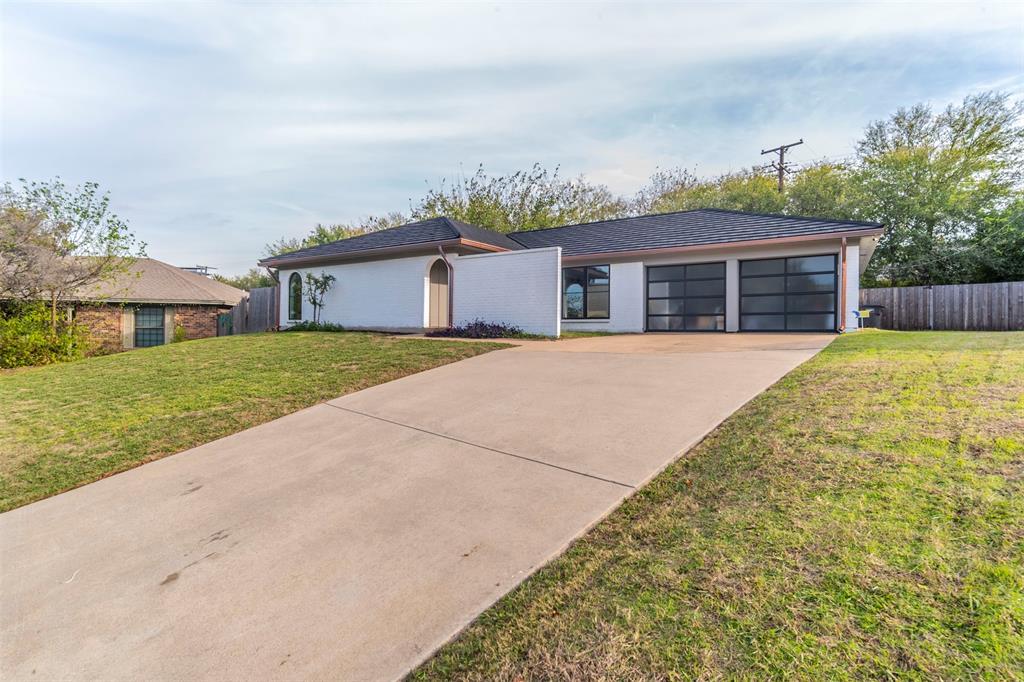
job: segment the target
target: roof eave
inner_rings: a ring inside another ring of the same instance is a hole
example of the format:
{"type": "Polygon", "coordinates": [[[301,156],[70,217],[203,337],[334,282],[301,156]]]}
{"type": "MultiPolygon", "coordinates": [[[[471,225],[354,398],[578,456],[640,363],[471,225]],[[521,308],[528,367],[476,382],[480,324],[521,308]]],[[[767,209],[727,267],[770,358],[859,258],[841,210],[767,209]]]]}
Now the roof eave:
{"type": "Polygon", "coordinates": [[[616,251],[602,251],[583,254],[563,256],[562,261],[567,262],[586,261],[601,257],[621,257],[644,256],[739,248],[767,245],[804,242],[809,241],[820,241],[853,237],[874,236],[880,235],[885,227],[875,227],[866,229],[827,233],[819,233],[786,237],[713,243],[685,246],[616,251]]]}
{"type": "Polygon", "coordinates": [[[121,305],[138,304],[183,305],[209,306],[232,307],[238,303],[221,300],[181,299],[157,298],[129,297],[86,298],[71,299],[77,303],[102,305],[107,304],[121,305]]]}
{"type": "Polygon", "coordinates": [[[460,246],[494,252],[510,251],[506,248],[463,238],[458,238],[379,248],[341,253],[317,255],[304,258],[291,259],[269,258],[258,261],[258,265],[262,267],[276,267],[276,268],[319,264],[323,265],[342,262],[371,258],[378,256],[386,257],[404,254],[413,254],[431,250],[441,247],[453,247],[460,246]]]}

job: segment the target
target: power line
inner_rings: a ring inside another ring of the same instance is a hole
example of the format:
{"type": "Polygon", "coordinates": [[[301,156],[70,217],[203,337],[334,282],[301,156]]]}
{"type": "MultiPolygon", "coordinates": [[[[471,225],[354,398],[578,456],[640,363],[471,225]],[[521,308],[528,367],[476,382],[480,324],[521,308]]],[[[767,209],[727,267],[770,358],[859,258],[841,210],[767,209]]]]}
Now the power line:
{"type": "Polygon", "coordinates": [[[761,149],[761,155],[771,154],[774,153],[778,154],[778,162],[773,161],[769,167],[776,170],[778,175],[778,190],[781,194],[784,190],[784,179],[786,174],[790,172],[785,161],[785,154],[788,149],[800,145],[804,143],[802,137],[798,142],[781,145],[775,148],[766,150],[761,149]]]}

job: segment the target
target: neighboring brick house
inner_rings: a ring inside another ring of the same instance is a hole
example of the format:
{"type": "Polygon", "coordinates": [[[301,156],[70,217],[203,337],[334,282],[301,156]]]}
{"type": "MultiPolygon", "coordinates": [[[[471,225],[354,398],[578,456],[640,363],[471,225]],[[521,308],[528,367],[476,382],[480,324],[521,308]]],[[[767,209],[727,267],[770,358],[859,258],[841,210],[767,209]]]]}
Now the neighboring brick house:
{"type": "Polygon", "coordinates": [[[176,329],[181,327],[187,340],[217,336],[217,316],[228,311],[245,296],[245,292],[207,277],[152,259],[137,259],[130,270],[113,281],[97,286],[72,307],[74,320],[88,329],[99,350],[109,352],[164,344],[173,340],[176,329]]]}

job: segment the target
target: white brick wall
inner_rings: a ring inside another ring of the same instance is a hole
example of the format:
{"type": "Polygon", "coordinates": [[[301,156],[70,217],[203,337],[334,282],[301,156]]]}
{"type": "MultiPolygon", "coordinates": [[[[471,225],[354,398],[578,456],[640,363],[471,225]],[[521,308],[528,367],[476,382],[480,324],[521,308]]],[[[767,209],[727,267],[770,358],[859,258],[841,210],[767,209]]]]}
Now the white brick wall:
{"type": "MultiPolygon", "coordinates": [[[[566,331],[640,332],[644,330],[645,319],[644,264],[639,261],[610,263],[609,284],[610,306],[608,319],[594,320],[562,320],[562,328],[566,331]]],[[[586,265],[604,265],[609,263],[596,261],[586,265]]]]}
{"type": "MultiPolygon", "coordinates": [[[[422,256],[311,267],[297,271],[304,279],[306,272],[333,274],[337,279],[325,297],[321,321],[335,323],[351,328],[410,331],[421,330],[427,323],[428,310],[427,285],[430,267],[439,256],[422,256]]],[[[288,280],[293,270],[282,269],[279,274],[281,285],[281,326],[289,325],[287,296],[288,280]]],[[[303,298],[303,320],[312,320],[312,306],[303,298]]]]}
{"type": "Polygon", "coordinates": [[[853,311],[859,307],[860,243],[860,239],[849,239],[847,245],[847,274],[846,297],[846,331],[856,331],[858,327],[858,320],[853,311]]]}
{"type": "Polygon", "coordinates": [[[476,319],[514,325],[529,333],[558,336],[560,332],[560,292],[561,248],[549,248],[465,256],[453,259],[454,277],[454,321],[456,325],[468,323],[476,319]]]}

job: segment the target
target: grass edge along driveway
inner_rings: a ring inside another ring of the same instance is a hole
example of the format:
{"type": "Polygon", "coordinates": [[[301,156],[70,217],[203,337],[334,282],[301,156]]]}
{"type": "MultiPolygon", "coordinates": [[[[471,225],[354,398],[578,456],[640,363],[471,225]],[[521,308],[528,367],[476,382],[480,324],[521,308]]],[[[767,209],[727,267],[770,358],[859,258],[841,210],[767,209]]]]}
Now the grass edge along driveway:
{"type": "Polygon", "coordinates": [[[5,511],[243,430],[328,399],[506,346],[495,343],[409,339],[369,333],[288,332],[232,336],[179,343],[56,365],[0,372],[0,511],[5,511]]]}
{"type": "Polygon", "coordinates": [[[915,333],[865,332],[842,337],[740,410],[701,443],[556,559],[479,617],[466,631],[411,675],[417,679],[1024,679],[1024,333],[915,333]]]}

